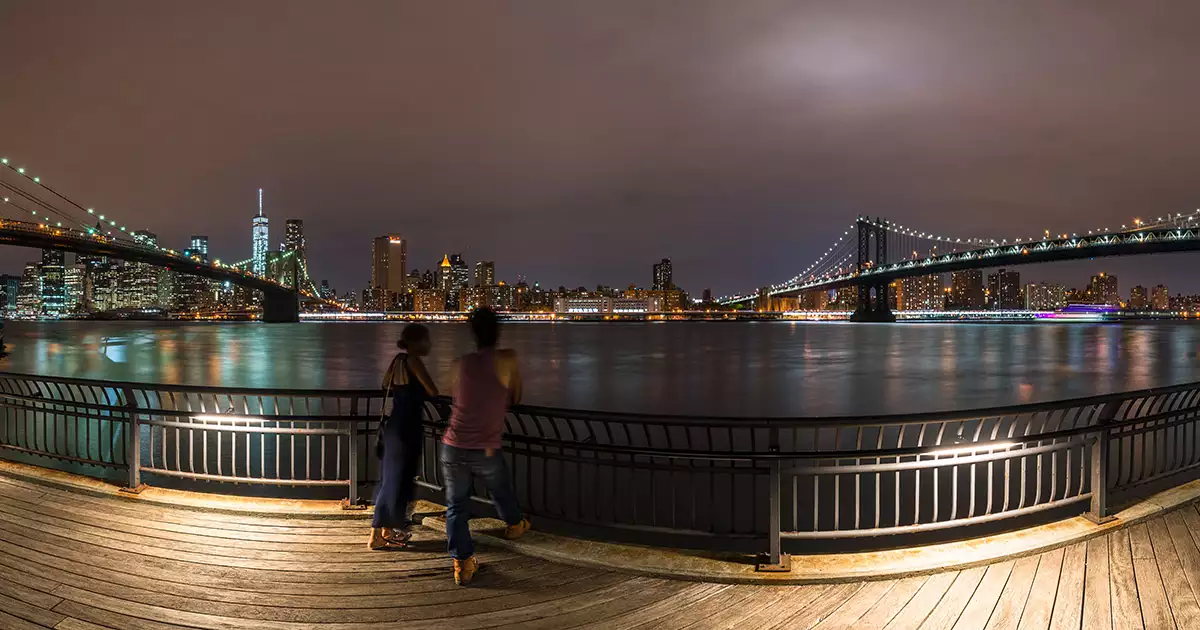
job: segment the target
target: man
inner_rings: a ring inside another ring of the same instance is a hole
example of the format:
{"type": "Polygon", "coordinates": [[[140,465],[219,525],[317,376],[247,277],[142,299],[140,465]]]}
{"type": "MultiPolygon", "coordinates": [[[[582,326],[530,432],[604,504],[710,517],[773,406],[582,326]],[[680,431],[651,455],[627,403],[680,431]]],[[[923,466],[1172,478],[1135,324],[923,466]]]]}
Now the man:
{"type": "Polygon", "coordinates": [[[482,308],[471,313],[470,324],[478,350],[459,359],[453,393],[453,410],[440,448],[441,464],[448,502],[447,519],[448,549],[454,561],[454,575],[457,585],[467,585],[479,569],[469,528],[470,500],[474,477],[480,478],[491,495],[499,515],[507,524],[504,537],[511,540],[521,537],[530,527],[530,521],[522,515],[501,449],[501,436],[508,407],[520,403],[521,381],[514,350],[496,350],[499,332],[497,315],[489,309],[482,308]]]}

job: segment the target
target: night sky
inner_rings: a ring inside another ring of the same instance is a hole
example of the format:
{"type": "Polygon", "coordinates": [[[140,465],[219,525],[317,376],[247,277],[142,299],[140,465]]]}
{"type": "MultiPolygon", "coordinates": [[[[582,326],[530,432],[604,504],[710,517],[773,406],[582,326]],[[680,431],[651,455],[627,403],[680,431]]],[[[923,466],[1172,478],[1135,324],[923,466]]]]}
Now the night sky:
{"type": "MultiPolygon", "coordinates": [[[[1200,208],[1200,4],[1191,2],[821,2],[730,0],[598,0],[370,2],[234,1],[104,2],[0,0],[0,152],[71,196],[181,249],[191,233],[209,234],[214,257],[247,259],[257,187],[264,187],[273,245],[282,240],[284,218],[305,219],[312,274],[341,290],[361,290],[369,281],[371,237],[397,231],[409,240],[409,267],[430,268],[447,251],[495,261],[498,279],[524,277],[552,286],[649,284],[653,261],[672,256],[677,282],[697,295],[707,285],[722,294],[782,280],[803,269],[861,213],[952,236],[1022,237],[1043,232],[1072,232],[1200,208]]],[[[1120,274],[1123,295],[1133,283],[1168,282],[1173,292],[1200,292],[1199,253],[1021,269],[1024,279],[1057,279],[1076,286],[1101,269],[1120,274]]],[[[0,270],[17,274],[32,250],[0,249],[0,270]]]]}

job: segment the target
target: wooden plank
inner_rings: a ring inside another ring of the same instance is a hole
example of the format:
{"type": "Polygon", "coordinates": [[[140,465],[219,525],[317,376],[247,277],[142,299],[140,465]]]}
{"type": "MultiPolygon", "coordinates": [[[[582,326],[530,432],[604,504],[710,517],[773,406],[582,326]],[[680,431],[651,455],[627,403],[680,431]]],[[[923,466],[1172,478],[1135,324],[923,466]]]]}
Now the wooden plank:
{"type": "Polygon", "coordinates": [[[78,619],[68,617],[54,627],[54,630],[110,630],[107,626],[102,626],[78,619]]]}
{"type": "Polygon", "coordinates": [[[814,627],[818,630],[848,630],[855,627],[859,619],[875,606],[891,592],[899,582],[895,580],[868,582],[856,593],[828,617],[814,627]]]}
{"type": "Polygon", "coordinates": [[[73,618],[99,625],[106,628],[112,628],[122,630],[186,630],[189,626],[182,626],[126,615],[112,611],[67,600],[56,606],[56,611],[68,615],[73,618]]]}
{"type": "Polygon", "coordinates": [[[690,585],[685,583],[653,578],[636,578],[626,580],[614,586],[581,595],[555,601],[553,607],[541,605],[533,613],[534,607],[525,607],[531,613],[511,623],[494,624],[502,621],[493,612],[438,620],[438,628],[477,628],[486,624],[491,627],[529,630],[571,628],[592,620],[614,617],[632,608],[662,600],[682,591],[690,585]]]}
{"type": "Polygon", "coordinates": [[[811,628],[827,617],[835,610],[842,605],[861,588],[861,583],[841,583],[833,585],[820,597],[791,616],[776,623],[766,628],[799,629],[806,629],[811,628]]]}
{"type": "Polygon", "coordinates": [[[707,598],[734,587],[726,584],[702,583],[695,585],[692,589],[680,593],[654,604],[631,611],[613,618],[580,626],[580,630],[627,630],[634,627],[650,623],[665,616],[687,608],[707,598]]]}
{"type": "Polygon", "coordinates": [[[554,617],[544,617],[537,622],[510,624],[508,628],[611,628],[628,628],[628,619],[639,612],[653,609],[668,612],[687,606],[685,602],[699,594],[713,593],[714,588],[725,584],[685,583],[679,582],[672,584],[672,588],[648,588],[634,594],[621,596],[617,599],[609,599],[554,617]]]}
{"type": "Polygon", "coordinates": [[[0,628],[7,630],[45,630],[48,626],[36,624],[8,613],[0,609],[0,628]]]}
{"type": "Polygon", "coordinates": [[[1054,630],[1077,630],[1081,628],[1082,619],[1085,577],[1086,571],[1087,545],[1084,541],[1064,548],[1064,556],[1050,623],[1050,628],[1054,630]]]}
{"type": "Polygon", "coordinates": [[[1041,559],[1040,556],[1031,556],[1016,560],[1013,568],[993,611],[985,626],[986,630],[1013,630],[1017,628],[1022,615],[1041,559]]]}
{"type": "Polygon", "coordinates": [[[712,596],[695,603],[688,608],[676,611],[672,614],[655,619],[634,627],[639,628],[653,628],[657,630],[675,630],[683,628],[729,607],[736,606],[753,594],[754,586],[732,586],[712,596]]]}
{"type": "Polygon", "coordinates": [[[59,583],[47,580],[20,572],[5,570],[0,570],[0,574],[9,576],[0,578],[0,594],[46,609],[51,609],[62,600],[49,594],[59,583]]]}
{"type": "Polygon", "coordinates": [[[893,589],[865,614],[860,619],[856,627],[863,628],[882,628],[891,622],[925,584],[929,580],[929,576],[915,576],[900,580],[893,589]]]}
{"type": "Polygon", "coordinates": [[[1186,573],[1180,561],[1164,519],[1160,517],[1147,522],[1147,526],[1154,551],[1159,572],[1164,576],[1164,587],[1173,617],[1179,627],[1187,629],[1200,628],[1200,606],[1187,580],[1186,573]]]}
{"type": "Polygon", "coordinates": [[[987,570],[987,567],[977,567],[960,572],[949,589],[926,619],[919,627],[923,630],[950,630],[956,623],[973,596],[987,570]]]}
{"type": "Polygon", "coordinates": [[[1057,593],[1058,584],[1064,556],[1064,550],[1060,548],[1040,555],[1038,568],[1027,600],[1018,625],[1021,630],[1043,630],[1048,627],[1057,593]]]}
{"type": "Polygon", "coordinates": [[[1160,628],[1174,628],[1175,624],[1160,573],[1155,559],[1133,558],[1134,574],[1137,586],[1137,595],[1141,610],[1141,615],[1147,629],[1152,630],[1160,628]]]}
{"type": "Polygon", "coordinates": [[[1100,536],[1087,541],[1087,549],[1083,608],[1082,627],[1091,630],[1112,630],[1113,626],[1111,600],[1109,550],[1109,542],[1106,536],[1100,536]]]}
{"type": "Polygon", "coordinates": [[[798,587],[792,586],[751,586],[755,592],[736,607],[730,607],[715,613],[704,619],[697,621],[686,627],[690,629],[702,628],[709,630],[725,629],[747,625],[746,620],[769,608],[773,609],[788,594],[798,587]]]}
{"type": "Polygon", "coordinates": [[[954,626],[954,630],[983,630],[994,610],[1015,565],[1015,561],[1006,561],[987,566],[985,573],[969,602],[962,612],[954,626]]]}
{"type": "Polygon", "coordinates": [[[1181,565],[1186,579],[1194,595],[1200,602],[1200,551],[1193,534],[1200,535],[1200,531],[1193,532],[1189,530],[1189,522],[1184,516],[1190,514],[1196,527],[1200,528],[1200,518],[1193,509],[1189,506],[1180,510],[1176,510],[1164,516],[1167,528],[1181,565]]]}
{"type": "Polygon", "coordinates": [[[935,608],[957,578],[960,573],[951,571],[932,575],[921,587],[913,597],[900,611],[885,628],[885,630],[910,630],[918,628],[935,608]]]}
{"type": "Polygon", "coordinates": [[[1140,559],[1151,560],[1155,558],[1146,523],[1139,523],[1128,528],[1128,532],[1132,554],[1134,560],[1140,559]]]}
{"type": "Polygon", "coordinates": [[[759,609],[756,613],[743,617],[739,627],[748,628],[765,628],[770,627],[800,612],[820,599],[828,597],[832,594],[837,594],[834,585],[809,585],[803,586],[786,587],[785,595],[772,605],[759,609]]]}
{"type": "Polygon", "coordinates": [[[1113,627],[1120,630],[1141,630],[1144,626],[1138,595],[1128,529],[1121,529],[1109,534],[1109,557],[1111,582],[1113,627]]]}
{"type": "Polygon", "coordinates": [[[12,616],[20,618],[39,625],[51,627],[63,620],[65,616],[45,608],[0,594],[0,610],[12,616]]]}

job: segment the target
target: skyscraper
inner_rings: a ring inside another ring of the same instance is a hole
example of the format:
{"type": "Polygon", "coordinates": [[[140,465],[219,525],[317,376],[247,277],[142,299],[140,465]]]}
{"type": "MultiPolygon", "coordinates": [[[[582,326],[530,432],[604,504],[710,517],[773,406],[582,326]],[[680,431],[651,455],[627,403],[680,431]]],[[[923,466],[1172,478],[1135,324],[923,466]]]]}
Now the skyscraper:
{"type": "Polygon", "coordinates": [[[17,304],[18,314],[22,317],[36,317],[41,314],[41,287],[40,264],[31,262],[26,264],[19,284],[17,304]]]}
{"type": "Polygon", "coordinates": [[[896,293],[897,299],[896,310],[913,310],[936,311],[944,310],[944,301],[943,280],[940,274],[905,278],[899,281],[899,289],[896,293]]]}
{"type": "MultiPolygon", "coordinates": [[[[165,307],[170,301],[169,293],[171,288],[166,269],[144,263],[128,263],[123,267],[122,281],[125,292],[125,303],[121,306],[132,308],[165,307]]],[[[132,232],[133,239],[137,242],[151,246],[157,246],[157,237],[154,233],[144,230],[132,232]]]]}
{"type": "Polygon", "coordinates": [[[63,251],[44,249],[42,253],[42,261],[39,269],[41,290],[40,313],[45,316],[59,316],[65,312],[65,256],[63,251]]]}
{"type": "Polygon", "coordinates": [[[494,261],[478,261],[475,266],[475,281],[474,286],[479,287],[485,287],[492,286],[496,284],[495,280],[494,261]]]}
{"type": "Polygon", "coordinates": [[[1118,285],[1117,276],[1108,274],[1102,272],[1098,275],[1092,276],[1088,291],[1088,297],[1090,302],[1094,304],[1119,305],[1120,299],[1118,285]]]}
{"type": "Polygon", "coordinates": [[[190,243],[190,250],[197,256],[201,258],[204,262],[208,262],[208,237],[205,235],[192,235],[190,243]]]}
{"type": "Polygon", "coordinates": [[[1143,286],[1137,285],[1132,287],[1128,304],[1128,308],[1135,310],[1145,310],[1148,304],[1148,300],[1147,289],[1143,286]]]}
{"type": "Polygon", "coordinates": [[[1158,311],[1165,311],[1169,310],[1170,295],[1167,287],[1159,283],[1151,290],[1150,303],[1152,309],[1158,311]]]}
{"type": "Polygon", "coordinates": [[[672,264],[670,258],[663,258],[660,262],[653,265],[653,290],[669,290],[674,288],[672,264]]]}
{"type": "Polygon", "coordinates": [[[1067,288],[1060,284],[1049,284],[1043,281],[1039,283],[1031,283],[1026,286],[1025,295],[1025,309],[1035,311],[1053,311],[1067,306],[1067,288]]]}
{"type": "Polygon", "coordinates": [[[978,310],[984,307],[985,299],[982,270],[975,269],[953,272],[951,280],[951,303],[954,308],[961,310],[978,310]]]}
{"type": "Polygon", "coordinates": [[[17,305],[17,298],[19,294],[21,277],[16,275],[4,274],[0,274],[0,288],[3,292],[3,299],[0,304],[6,314],[12,315],[16,313],[17,305]]]}
{"type": "Polygon", "coordinates": [[[372,278],[370,288],[382,290],[386,297],[385,301],[390,302],[391,296],[405,292],[407,284],[407,243],[399,234],[390,234],[374,238],[372,244],[372,278]]]}
{"type": "Polygon", "coordinates": [[[269,246],[268,219],[263,212],[263,189],[259,188],[258,193],[258,214],[253,217],[252,224],[252,253],[251,272],[256,275],[264,277],[267,273],[267,254],[269,246]]]}
{"type": "Polygon", "coordinates": [[[1020,295],[1020,277],[1018,272],[999,269],[998,271],[988,276],[988,307],[992,310],[1016,310],[1022,307],[1020,295]]]}
{"type": "Polygon", "coordinates": [[[460,254],[452,254],[448,257],[451,265],[453,278],[452,283],[455,289],[467,288],[470,284],[470,274],[469,269],[462,255],[460,254]]]}

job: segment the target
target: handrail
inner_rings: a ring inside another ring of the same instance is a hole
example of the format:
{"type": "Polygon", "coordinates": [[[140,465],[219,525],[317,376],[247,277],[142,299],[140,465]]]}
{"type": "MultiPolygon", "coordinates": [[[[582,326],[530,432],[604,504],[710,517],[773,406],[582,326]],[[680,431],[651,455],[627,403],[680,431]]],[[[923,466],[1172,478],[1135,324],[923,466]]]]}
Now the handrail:
{"type": "MultiPolygon", "coordinates": [[[[960,411],[831,418],[745,418],[605,412],[521,405],[509,410],[503,439],[521,506],[544,522],[560,522],[623,536],[663,536],[670,545],[767,540],[770,550],[761,568],[786,568],[782,541],[841,539],[866,548],[884,534],[958,536],[967,528],[1019,517],[1047,519],[1087,506],[1090,519],[1109,519],[1109,495],[1135,499],[1165,480],[1200,475],[1200,382],[1065,400],[960,411]]],[[[139,488],[144,474],[155,484],[203,483],[216,491],[246,483],[293,491],[298,498],[317,498],[344,488],[347,506],[356,506],[360,487],[378,480],[379,464],[371,454],[378,420],[389,404],[380,390],[261,389],[137,383],[0,373],[0,452],[127,471],[130,488],[139,488]]],[[[444,487],[436,450],[453,402],[444,396],[430,402],[420,483],[429,492],[444,487]]]]}

